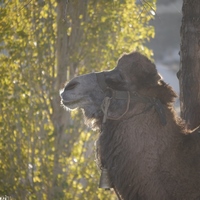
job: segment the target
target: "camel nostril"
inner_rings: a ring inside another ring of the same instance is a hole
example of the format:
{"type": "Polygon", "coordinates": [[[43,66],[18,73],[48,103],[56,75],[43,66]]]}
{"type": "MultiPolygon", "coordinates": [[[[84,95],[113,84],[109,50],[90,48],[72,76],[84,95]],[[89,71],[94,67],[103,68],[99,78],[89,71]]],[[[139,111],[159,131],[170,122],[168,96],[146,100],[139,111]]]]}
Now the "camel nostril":
{"type": "Polygon", "coordinates": [[[69,82],[66,86],[64,90],[64,91],[68,90],[72,90],[73,89],[79,84],[81,84],[79,82],[75,81],[71,82],[69,82]]]}

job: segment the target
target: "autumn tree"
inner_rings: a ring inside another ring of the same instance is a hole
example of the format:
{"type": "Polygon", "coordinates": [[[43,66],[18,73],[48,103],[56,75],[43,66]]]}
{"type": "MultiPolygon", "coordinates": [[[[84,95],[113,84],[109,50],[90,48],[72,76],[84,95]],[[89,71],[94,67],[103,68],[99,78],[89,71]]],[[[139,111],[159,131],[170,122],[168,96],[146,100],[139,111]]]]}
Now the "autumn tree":
{"type": "Polygon", "coordinates": [[[1,85],[0,92],[0,130],[1,134],[0,141],[0,196],[6,195],[16,199],[104,199],[116,199],[113,195],[98,189],[99,174],[95,163],[94,150],[95,133],[88,130],[82,121],[82,116],[76,111],[70,114],[60,106],[59,90],[67,80],[76,75],[90,71],[113,68],[119,55],[126,51],[138,50],[151,58],[152,52],[144,46],[145,42],[154,36],[153,27],[149,26],[149,22],[153,17],[151,10],[156,8],[153,0],[146,4],[136,4],[133,0],[115,1],[78,0],[20,1],[14,1],[4,0],[0,5],[0,81],[1,85]],[[79,123],[73,123],[76,118],[79,123]]]}

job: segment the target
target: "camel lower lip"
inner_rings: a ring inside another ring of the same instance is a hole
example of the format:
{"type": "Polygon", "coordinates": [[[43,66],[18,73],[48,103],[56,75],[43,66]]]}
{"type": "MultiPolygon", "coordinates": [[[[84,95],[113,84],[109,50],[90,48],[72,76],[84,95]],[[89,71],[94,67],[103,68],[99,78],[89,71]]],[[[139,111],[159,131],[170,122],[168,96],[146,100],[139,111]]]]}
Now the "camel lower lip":
{"type": "Polygon", "coordinates": [[[62,104],[67,105],[71,104],[75,101],[69,101],[61,100],[62,104]]]}
{"type": "Polygon", "coordinates": [[[67,106],[67,107],[74,104],[78,103],[80,100],[77,100],[73,101],[75,100],[71,101],[67,101],[62,99],[61,101],[63,105],[67,106]]]}

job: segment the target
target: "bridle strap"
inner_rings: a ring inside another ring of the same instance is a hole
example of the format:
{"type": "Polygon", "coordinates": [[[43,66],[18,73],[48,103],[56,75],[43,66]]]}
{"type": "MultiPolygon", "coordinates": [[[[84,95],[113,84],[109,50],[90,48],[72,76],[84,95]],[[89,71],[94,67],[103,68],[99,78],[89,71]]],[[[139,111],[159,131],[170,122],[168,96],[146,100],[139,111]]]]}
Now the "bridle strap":
{"type": "MultiPolygon", "coordinates": [[[[130,103],[130,94],[127,90],[126,95],[126,96],[125,95],[126,94],[123,94],[124,96],[121,98],[120,97],[120,96],[117,98],[115,96],[111,97],[111,98],[106,96],[103,101],[101,107],[102,110],[104,114],[103,119],[103,123],[107,122],[106,121],[106,119],[117,120],[121,119],[124,115],[128,112],[130,103]],[[110,102],[112,98],[114,98],[118,99],[125,99],[125,100],[127,99],[126,109],[120,116],[115,118],[113,117],[109,117],[108,114],[108,109],[110,105],[110,102]],[[123,98],[126,97],[127,95],[127,98],[123,98]]],[[[118,93],[122,91],[116,91],[116,94],[121,95],[119,94],[121,93],[118,93]]]]}
{"type": "Polygon", "coordinates": [[[112,95],[113,96],[109,97],[106,96],[103,101],[102,104],[101,108],[104,114],[103,121],[104,124],[106,120],[107,119],[118,120],[120,119],[128,112],[131,98],[132,99],[141,99],[142,102],[147,103],[151,103],[155,108],[159,116],[161,123],[163,126],[166,125],[166,118],[165,114],[164,109],[159,99],[144,97],[138,97],[140,96],[136,93],[131,93],[128,91],[124,91],[114,90],[112,89],[106,84],[104,72],[99,72],[101,73],[96,73],[97,81],[101,89],[105,94],[106,90],[110,90],[112,91],[112,95]],[[127,106],[125,111],[123,114],[116,118],[110,117],[108,117],[108,107],[109,109],[111,99],[126,100],[127,100],[127,106]]]}
{"type": "Polygon", "coordinates": [[[113,98],[118,99],[123,99],[121,100],[125,99],[125,100],[130,98],[130,93],[127,91],[123,91],[113,90],[113,98]]]}
{"type": "Polygon", "coordinates": [[[106,83],[105,78],[104,72],[99,72],[101,73],[96,73],[97,81],[102,91],[105,92],[109,89],[112,90],[113,95],[112,98],[119,99],[128,99],[129,97],[128,93],[129,92],[125,91],[114,90],[108,87],[106,83]]]}

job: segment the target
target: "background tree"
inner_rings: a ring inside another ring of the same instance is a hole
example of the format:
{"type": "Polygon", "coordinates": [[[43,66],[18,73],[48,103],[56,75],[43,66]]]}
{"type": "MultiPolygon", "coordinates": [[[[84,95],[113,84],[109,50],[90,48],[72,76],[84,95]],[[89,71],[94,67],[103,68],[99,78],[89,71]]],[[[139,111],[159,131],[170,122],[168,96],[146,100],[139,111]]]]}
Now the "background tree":
{"type": "Polygon", "coordinates": [[[150,11],[156,6],[153,0],[146,4],[137,4],[131,0],[115,1],[79,0],[39,1],[35,0],[29,1],[14,1],[4,0],[0,5],[0,81],[1,85],[0,92],[0,129],[1,133],[0,142],[0,196],[7,195],[15,199],[91,199],[115,199],[115,195],[97,189],[99,178],[98,171],[95,163],[94,150],[95,133],[87,129],[84,125],[78,111],[70,114],[60,107],[59,90],[67,80],[76,75],[90,71],[113,68],[119,55],[125,51],[139,50],[150,57],[153,53],[144,46],[145,42],[155,35],[153,29],[148,23],[153,17],[150,11]]]}
{"type": "Polygon", "coordinates": [[[181,66],[180,70],[178,74],[180,85],[180,91],[181,113],[181,117],[186,120],[189,128],[195,128],[200,125],[200,66],[200,1],[196,0],[183,0],[182,12],[183,14],[181,30],[181,47],[180,51],[181,59],[181,66]]]}

